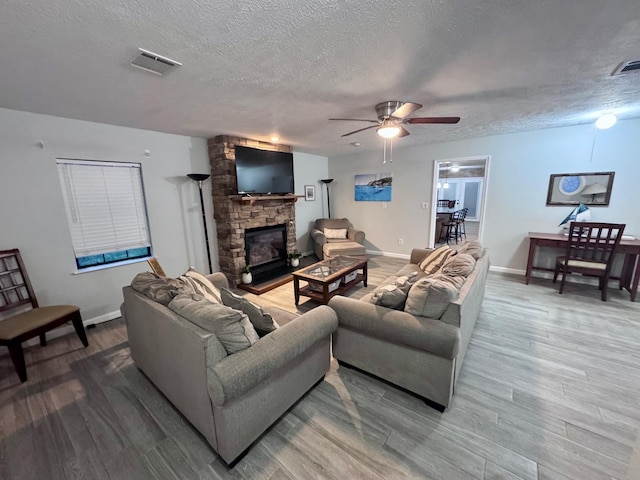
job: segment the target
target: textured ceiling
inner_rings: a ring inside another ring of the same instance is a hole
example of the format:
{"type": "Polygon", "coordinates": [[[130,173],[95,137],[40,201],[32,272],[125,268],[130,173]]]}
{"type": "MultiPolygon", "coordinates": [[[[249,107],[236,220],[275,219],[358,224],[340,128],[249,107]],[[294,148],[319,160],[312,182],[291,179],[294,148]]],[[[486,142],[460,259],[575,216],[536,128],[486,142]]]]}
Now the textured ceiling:
{"type": "Polygon", "coordinates": [[[141,0],[3,0],[0,9],[0,107],[112,124],[208,138],[223,133],[267,140],[275,134],[299,151],[328,155],[355,152],[350,142],[361,142],[361,149],[378,149],[382,140],[371,130],[340,139],[341,134],[368,125],[354,122],[328,122],[328,117],[375,118],[374,104],[387,100],[411,101],[425,105],[412,116],[461,116],[458,125],[408,125],[411,135],[396,141],[403,146],[591,122],[599,112],[613,110],[622,118],[640,118],[640,72],[612,78],[612,72],[621,62],[640,58],[640,0],[490,0],[476,3],[465,0],[244,0],[208,2],[200,0],[163,1],[141,0]],[[183,63],[183,66],[161,78],[129,66],[139,46],[183,63]]]}

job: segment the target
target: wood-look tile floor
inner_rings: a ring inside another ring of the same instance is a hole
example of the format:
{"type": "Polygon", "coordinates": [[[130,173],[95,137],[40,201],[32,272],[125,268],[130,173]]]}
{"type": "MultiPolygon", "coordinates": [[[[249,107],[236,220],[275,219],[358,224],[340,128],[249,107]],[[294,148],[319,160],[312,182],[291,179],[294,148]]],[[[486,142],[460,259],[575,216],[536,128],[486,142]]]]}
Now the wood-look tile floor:
{"type": "MultiPolygon", "coordinates": [[[[88,331],[90,346],[84,350],[74,334],[51,340],[47,347],[29,347],[26,352],[29,381],[20,385],[6,350],[0,352],[0,479],[368,479],[514,479],[539,480],[589,479],[624,480],[640,479],[640,303],[629,303],[628,293],[611,288],[608,302],[601,302],[596,287],[568,284],[562,297],[550,280],[536,279],[527,287],[521,277],[490,273],[482,312],[476,325],[451,407],[442,415],[415,398],[369,376],[338,366],[335,360],[324,381],[306,395],[265,434],[233,470],[227,470],[202,438],[131,362],[124,323],[116,319],[88,331]]],[[[351,296],[362,296],[405,261],[375,256],[370,262],[370,287],[352,290],[351,296]]],[[[260,297],[260,301],[295,311],[290,283],[260,297]]],[[[309,301],[300,305],[300,312],[316,305],[309,301]]]]}

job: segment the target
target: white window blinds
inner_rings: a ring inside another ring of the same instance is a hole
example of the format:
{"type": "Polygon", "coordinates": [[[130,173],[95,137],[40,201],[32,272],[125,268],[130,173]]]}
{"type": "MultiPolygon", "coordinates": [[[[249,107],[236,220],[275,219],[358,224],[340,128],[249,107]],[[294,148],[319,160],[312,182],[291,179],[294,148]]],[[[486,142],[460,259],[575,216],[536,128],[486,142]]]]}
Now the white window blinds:
{"type": "Polygon", "coordinates": [[[140,164],[130,163],[78,160],[57,159],[58,170],[75,254],[76,258],[151,246],[144,196],[140,164]]]}

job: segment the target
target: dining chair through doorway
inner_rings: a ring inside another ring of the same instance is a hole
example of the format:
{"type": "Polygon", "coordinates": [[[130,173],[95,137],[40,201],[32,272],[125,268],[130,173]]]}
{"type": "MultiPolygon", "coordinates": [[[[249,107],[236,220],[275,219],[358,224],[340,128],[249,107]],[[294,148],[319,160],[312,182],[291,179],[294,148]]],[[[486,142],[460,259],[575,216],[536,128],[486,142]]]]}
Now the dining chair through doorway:
{"type": "Polygon", "coordinates": [[[458,239],[461,239],[461,225],[464,230],[464,219],[466,216],[466,211],[469,209],[463,209],[452,212],[449,220],[442,222],[439,235],[439,241],[445,240],[448,244],[452,238],[458,244],[458,239]]]}
{"type": "Polygon", "coordinates": [[[589,222],[570,222],[568,240],[565,255],[557,257],[553,280],[555,284],[558,276],[562,272],[562,277],[559,294],[563,293],[565,281],[568,274],[577,273],[588,276],[594,276],[599,278],[599,287],[602,301],[606,301],[607,295],[607,286],[614,257],[626,225],[620,224],[589,222]]]}

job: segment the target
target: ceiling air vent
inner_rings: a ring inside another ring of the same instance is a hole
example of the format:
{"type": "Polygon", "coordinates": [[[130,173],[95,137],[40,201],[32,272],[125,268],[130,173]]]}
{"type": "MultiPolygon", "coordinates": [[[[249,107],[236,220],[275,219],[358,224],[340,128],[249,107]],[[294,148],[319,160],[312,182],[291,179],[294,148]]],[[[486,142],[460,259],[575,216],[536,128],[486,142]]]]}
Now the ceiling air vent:
{"type": "Polygon", "coordinates": [[[611,76],[623,75],[628,73],[640,71],[640,60],[636,60],[634,61],[630,61],[624,62],[618,66],[611,76]]]}
{"type": "Polygon", "coordinates": [[[159,55],[149,51],[139,48],[139,54],[132,60],[131,65],[137,68],[159,75],[163,75],[177,67],[182,65],[181,63],[159,55]]]}

